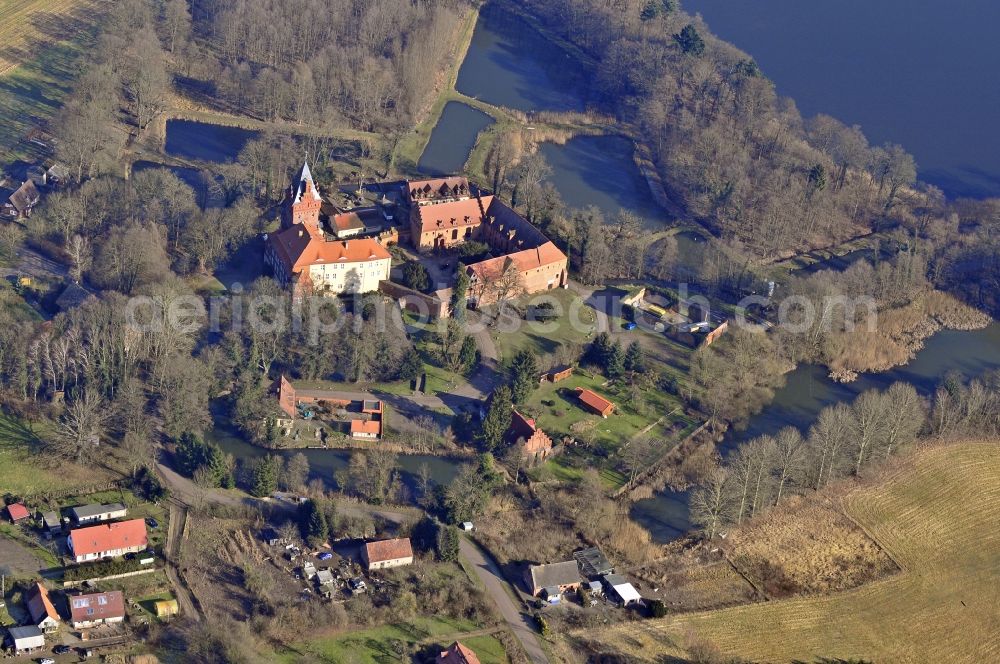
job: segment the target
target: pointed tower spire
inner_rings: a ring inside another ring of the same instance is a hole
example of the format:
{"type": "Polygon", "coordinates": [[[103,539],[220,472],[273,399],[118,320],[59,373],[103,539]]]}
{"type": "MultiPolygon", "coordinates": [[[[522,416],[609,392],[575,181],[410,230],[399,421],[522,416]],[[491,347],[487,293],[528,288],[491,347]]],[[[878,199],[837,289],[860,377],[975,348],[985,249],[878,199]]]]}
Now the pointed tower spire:
{"type": "Polygon", "coordinates": [[[294,203],[299,203],[304,195],[309,193],[313,199],[319,201],[321,198],[315,185],[307,160],[305,160],[301,170],[299,180],[296,186],[296,190],[294,198],[294,203]]]}

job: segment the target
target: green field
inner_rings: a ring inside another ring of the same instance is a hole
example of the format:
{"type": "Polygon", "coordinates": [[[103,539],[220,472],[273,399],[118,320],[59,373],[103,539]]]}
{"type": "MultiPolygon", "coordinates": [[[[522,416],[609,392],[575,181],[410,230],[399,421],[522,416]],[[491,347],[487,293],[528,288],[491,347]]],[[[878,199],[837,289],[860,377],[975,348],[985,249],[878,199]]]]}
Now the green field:
{"type": "Polygon", "coordinates": [[[279,654],[278,661],[284,664],[295,664],[320,661],[330,664],[384,664],[388,662],[410,661],[403,655],[430,645],[446,647],[458,638],[476,652],[483,664],[506,664],[507,658],[499,641],[491,636],[476,636],[466,639],[460,636],[465,632],[474,632],[478,627],[467,621],[460,621],[434,617],[419,617],[406,624],[382,626],[308,641],[279,654]]]}

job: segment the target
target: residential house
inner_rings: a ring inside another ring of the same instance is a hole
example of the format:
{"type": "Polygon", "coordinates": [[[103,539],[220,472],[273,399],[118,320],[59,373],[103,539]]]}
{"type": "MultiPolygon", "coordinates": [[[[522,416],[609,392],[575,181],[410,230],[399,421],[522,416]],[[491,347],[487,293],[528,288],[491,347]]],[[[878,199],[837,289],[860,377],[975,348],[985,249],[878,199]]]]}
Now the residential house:
{"type": "Polygon", "coordinates": [[[48,634],[59,630],[60,618],[51,601],[47,590],[41,583],[37,583],[27,592],[27,606],[33,622],[42,632],[48,634]]]}
{"type": "Polygon", "coordinates": [[[8,517],[12,523],[17,523],[29,518],[30,514],[26,507],[21,503],[11,503],[7,508],[8,517]]]}
{"type": "Polygon", "coordinates": [[[576,395],[578,399],[584,408],[606,419],[613,412],[616,406],[613,403],[603,397],[588,389],[582,388],[577,388],[576,395]]]}
{"type": "Polygon", "coordinates": [[[368,570],[389,568],[408,565],[413,563],[413,553],[410,541],[407,537],[366,543],[362,548],[362,558],[368,570]]]}
{"type": "Polygon", "coordinates": [[[75,562],[80,563],[105,558],[118,557],[130,553],[142,551],[148,544],[145,522],[141,519],[116,522],[72,530],[66,542],[75,562]]]}
{"type": "Polygon", "coordinates": [[[511,424],[507,433],[508,440],[513,443],[523,440],[522,457],[530,464],[538,463],[551,455],[553,448],[552,440],[545,432],[538,428],[534,419],[524,416],[515,409],[512,414],[511,424]]]}
{"type": "Polygon", "coordinates": [[[588,579],[593,579],[607,575],[614,572],[614,568],[610,561],[600,549],[595,547],[591,547],[576,551],[573,555],[578,564],[581,573],[588,579]]]}
{"type": "Polygon", "coordinates": [[[610,597],[623,606],[628,606],[635,603],[642,603],[642,597],[625,577],[617,574],[610,574],[603,577],[604,584],[608,589],[610,597]]]}
{"type": "Polygon", "coordinates": [[[74,523],[81,526],[99,523],[116,519],[125,518],[127,515],[127,507],[120,503],[103,505],[97,504],[90,504],[72,508],[71,513],[74,523]]]}
{"type": "Polygon", "coordinates": [[[578,589],[582,581],[576,561],[565,561],[561,562],[541,565],[530,565],[525,576],[525,583],[531,595],[537,597],[546,589],[556,587],[560,593],[578,589]]]}
{"type": "Polygon", "coordinates": [[[61,294],[56,298],[55,303],[56,307],[61,311],[65,312],[78,307],[90,300],[97,298],[92,293],[77,283],[71,281],[63,290],[61,294]]]}
{"type": "Polygon", "coordinates": [[[71,614],[71,623],[75,629],[84,629],[103,624],[113,624],[123,622],[125,615],[125,605],[123,593],[119,591],[110,591],[108,592],[88,594],[73,596],[68,598],[71,614]]]}
{"type": "Polygon", "coordinates": [[[32,625],[17,627],[8,627],[9,640],[10,646],[14,651],[16,655],[21,655],[30,653],[41,649],[45,647],[45,637],[42,631],[36,626],[32,625]]]}
{"type": "Polygon", "coordinates": [[[26,218],[30,216],[34,208],[39,202],[41,197],[33,181],[29,179],[10,195],[8,204],[12,207],[16,217],[21,218],[26,218]]]}
{"type": "Polygon", "coordinates": [[[446,650],[441,652],[436,660],[438,664],[481,664],[478,656],[468,647],[456,641],[446,650]]]}
{"type": "Polygon", "coordinates": [[[297,298],[311,292],[325,294],[365,293],[378,290],[379,281],[388,280],[392,257],[379,242],[373,239],[359,238],[341,240],[332,235],[328,237],[322,228],[320,213],[323,203],[306,162],[301,170],[298,180],[291,185],[283,217],[283,228],[267,237],[264,260],[279,281],[294,286],[297,298]]]}

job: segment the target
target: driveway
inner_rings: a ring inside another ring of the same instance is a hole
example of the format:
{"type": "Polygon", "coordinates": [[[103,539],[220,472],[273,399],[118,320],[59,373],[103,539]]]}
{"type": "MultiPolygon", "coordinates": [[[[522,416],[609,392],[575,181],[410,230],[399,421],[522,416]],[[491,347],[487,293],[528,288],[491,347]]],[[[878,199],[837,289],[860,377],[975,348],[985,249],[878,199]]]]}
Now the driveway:
{"type": "Polygon", "coordinates": [[[521,611],[510,594],[511,589],[496,563],[482,551],[478,545],[463,536],[460,541],[460,555],[473,569],[485,587],[487,593],[493,600],[500,613],[516,637],[522,645],[530,661],[534,664],[548,664],[548,658],[535,632],[533,619],[525,613],[521,611]]]}

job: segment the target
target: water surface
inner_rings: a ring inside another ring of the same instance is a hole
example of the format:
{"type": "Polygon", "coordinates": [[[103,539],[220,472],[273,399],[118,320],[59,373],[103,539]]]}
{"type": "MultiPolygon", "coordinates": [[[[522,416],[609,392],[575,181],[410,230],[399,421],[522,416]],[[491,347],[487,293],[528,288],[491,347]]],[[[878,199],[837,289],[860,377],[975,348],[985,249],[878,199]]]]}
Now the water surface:
{"type": "Polygon", "coordinates": [[[686,0],[682,4],[689,13],[701,13],[714,33],[752,55],[782,95],[791,96],[806,117],[825,112],[849,124],[860,124],[872,143],[899,142],[916,157],[922,178],[941,187],[952,196],[1000,196],[1000,123],[995,122],[1000,103],[1000,87],[996,80],[1000,65],[1000,42],[995,35],[1000,19],[1000,4],[992,0],[964,0],[946,3],[929,0],[842,0],[838,2],[807,2],[797,0],[686,0]]]}
{"type": "Polygon", "coordinates": [[[480,132],[495,122],[490,116],[479,110],[458,102],[450,101],[445,106],[418,163],[418,170],[426,175],[437,176],[453,174],[462,171],[480,132]]]}
{"type": "Polygon", "coordinates": [[[233,127],[180,119],[171,119],[166,121],[166,133],[165,150],[167,154],[183,158],[212,162],[221,162],[234,161],[247,142],[259,136],[259,132],[233,127]]]}

